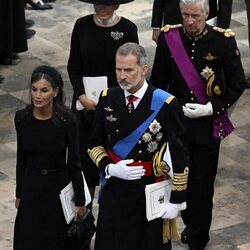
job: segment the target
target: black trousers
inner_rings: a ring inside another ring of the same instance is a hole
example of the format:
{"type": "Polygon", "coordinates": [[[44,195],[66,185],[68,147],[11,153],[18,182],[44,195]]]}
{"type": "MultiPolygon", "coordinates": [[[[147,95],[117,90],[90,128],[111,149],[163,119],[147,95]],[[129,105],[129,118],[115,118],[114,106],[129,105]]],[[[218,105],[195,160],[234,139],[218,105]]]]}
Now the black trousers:
{"type": "Polygon", "coordinates": [[[218,159],[219,153],[220,141],[215,141],[209,144],[203,145],[190,145],[190,170],[188,182],[187,193],[187,209],[181,212],[182,218],[186,227],[188,231],[187,236],[189,246],[194,248],[203,249],[206,245],[209,240],[209,231],[212,219],[213,198],[214,190],[214,183],[217,171],[218,159]]]}

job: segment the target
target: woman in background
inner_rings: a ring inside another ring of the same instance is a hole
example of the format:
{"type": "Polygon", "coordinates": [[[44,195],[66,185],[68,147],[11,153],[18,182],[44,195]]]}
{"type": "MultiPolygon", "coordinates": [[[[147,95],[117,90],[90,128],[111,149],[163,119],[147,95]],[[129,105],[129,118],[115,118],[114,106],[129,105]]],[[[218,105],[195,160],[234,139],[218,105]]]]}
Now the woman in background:
{"type": "MultiPolygon", "coordinates": [[[[133,42],[138,43],[137,27],[134,23],[124,17],[118,16],[115,12],[119,7],[120,4],[125,4],[134,0],[81,0],[81,1],[93,4],[96,13],[79,18],[75,23],[71,39],[71,46],[68,64],[68,72],[70,80],[74,90],[74,95],[72,105],[72,109],[77,115],[81,124],[80,132],[81,142],[81,155],[84,174],[92,197],[94,196],[95,186],[99,184],[99,171],[90,158],[87,153],[87,146],[86,142],[89,135],[93,119],[94,111],[96,107],[96,103],[85,95],[82,77],[86,76],[91,77],[106,76],[108,80],[108,87],[118,86],[116,79],[115,66],[115,54],[118,47],[127,42],[133,42]],[[80,111],[76,109],[76,100],[79,100],[85,110],[80,111]]],[[[89,205],[91,210],[92,204],[89,205]]]]}

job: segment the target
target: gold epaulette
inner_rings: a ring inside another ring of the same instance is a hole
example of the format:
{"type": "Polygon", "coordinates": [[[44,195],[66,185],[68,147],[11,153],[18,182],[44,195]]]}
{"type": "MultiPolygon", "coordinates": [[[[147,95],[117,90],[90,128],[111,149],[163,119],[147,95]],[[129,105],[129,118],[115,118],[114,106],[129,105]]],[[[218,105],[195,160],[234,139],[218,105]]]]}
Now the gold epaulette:
{"type": "Polygon", "coordinates": [[[104,157],[108,156],[106,151],[103,146],[98,146],[91,149],[88,149],[87,151],[89,155],[92,160],[96,165],[98,167],[99,167],[99,163],[104,157]]]}
{"type": "Polygon", "coordinates": [[[104,88],[106,89],[103,89],[102,93],[102,97],[103,97],[107,96],[108,88],[104,88]]]}
{"type": "Polygon", "coordinates": [[[216,27],[213,27],[213,30],[222,34],[226,37],[231,37],[235,36],[235,33],[230,29],[225,29],[218,27],[214,26],[216,27]]]}
{"type": "Polygon", "coordinates": [[[178,24],[172,25],[168,24],[164,26],[161,28],[161,31],[166,32],[171,31],[169,30],[180,28],[184,26],[182,24],[178,24]]]}
{"type": "Polygon", "coordinates": [[[176,97],[172,95],[171,96],[167,98],[165,102],[168,104],[172,103],[170,102],[176,97]]]}

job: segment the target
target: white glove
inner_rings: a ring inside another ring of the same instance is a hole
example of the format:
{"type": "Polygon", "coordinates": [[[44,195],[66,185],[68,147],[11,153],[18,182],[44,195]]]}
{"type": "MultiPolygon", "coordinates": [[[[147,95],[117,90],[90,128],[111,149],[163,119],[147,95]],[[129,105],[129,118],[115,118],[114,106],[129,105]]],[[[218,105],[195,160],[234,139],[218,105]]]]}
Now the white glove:
{"type": "Polygon", "coordinates": [[[126,160],[122,160],[115,164],[109,164],[107,168],[108,168],[106,172],[111,176],[117,177],[121,179],[128,180],[134,180],[139,179],[143,176],[145,175],[145,168],[144,170],[143,166],[126,166],[134,161],[133,159],[128,159],[126,160]]]}
{"type": "Polygon", "coordinates": [[[157,216],[158,218],[162,217],[160,218],[167,219],[171,219],[176,218],[179,212],[180,211],[186,209],[186,202],[185,202],[178,204],[168,202],[165,206],[157,216]]]}
{"type": "Polygon", "coordinates": [[[186,116],[190,118],[199,118],[203,116],[209,116],[213,114],[213,108],[211,102],[208,102],[206,105],[190,103],[186,103],[184,107],[183,105],[182,107],[185,117],[186,116]]]}

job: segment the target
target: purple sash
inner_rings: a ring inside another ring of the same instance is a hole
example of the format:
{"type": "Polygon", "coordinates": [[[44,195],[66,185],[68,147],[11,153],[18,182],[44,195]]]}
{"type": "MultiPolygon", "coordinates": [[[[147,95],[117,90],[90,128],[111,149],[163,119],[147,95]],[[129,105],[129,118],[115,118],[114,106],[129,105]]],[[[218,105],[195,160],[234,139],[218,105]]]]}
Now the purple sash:
{"type": "MultiPolygon", "coordinates": [[[[206,104],[209,102],[209,98],[206,95],[205,89],[205,85],[204,81],[199,74],[192,63],[185,49],[181,39],[180,34],[178,29],[174,29],[164,33],[165,40],[171,53],[178,68],[190,90],[192,90],[198,101],[202,104],[206,104]]],[[[231,133],[234,129],[234,128],[228,117],[227,112],[223,112],[214,119],[213,128],[213,137],[222,139],[231,133]]]]}

